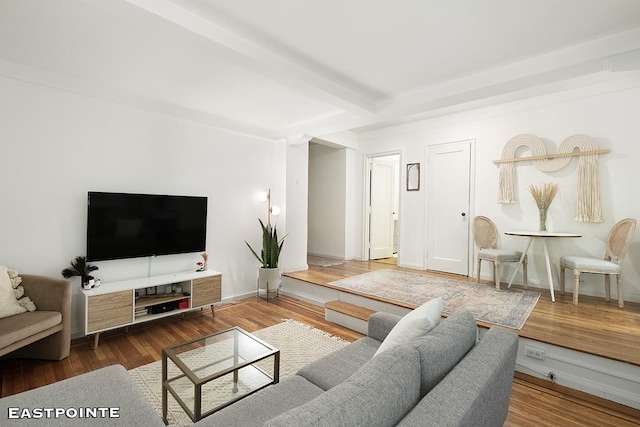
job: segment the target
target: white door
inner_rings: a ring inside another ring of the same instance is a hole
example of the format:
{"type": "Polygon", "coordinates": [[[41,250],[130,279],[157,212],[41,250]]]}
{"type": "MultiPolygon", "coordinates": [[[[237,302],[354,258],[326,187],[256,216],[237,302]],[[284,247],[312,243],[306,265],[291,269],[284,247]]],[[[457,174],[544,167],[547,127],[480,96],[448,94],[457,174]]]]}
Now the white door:
{"type": "Polygon", "coordinates": [[[469,245],[470,165],[471,141],[464,141],[427,147],[427,210],[426,226],[427,232],[427,269],[441,271],[468,276],[469,245]]]}
{"type": "Polygon", "coordinates": [[[393,257],[394,237],[394,192],[396,181],[397,162],[383,158],[374,158],[371,160],[370,179],[370,259],[378,259],[393,257]]]}

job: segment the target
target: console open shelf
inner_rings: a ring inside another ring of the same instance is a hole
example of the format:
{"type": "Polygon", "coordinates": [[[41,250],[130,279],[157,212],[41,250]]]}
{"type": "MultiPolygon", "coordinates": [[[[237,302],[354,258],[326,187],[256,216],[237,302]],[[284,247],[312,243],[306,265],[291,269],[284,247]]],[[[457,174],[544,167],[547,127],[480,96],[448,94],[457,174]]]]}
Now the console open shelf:
{"type": "Polygon", "coordinates": [[[135,303],[135,308],[143,308],[151,306],[168,302],[179,301],[189,297],[182,294],[173,294],[160,294],[153,296],[148,296],[140,297],[135,303]]]}

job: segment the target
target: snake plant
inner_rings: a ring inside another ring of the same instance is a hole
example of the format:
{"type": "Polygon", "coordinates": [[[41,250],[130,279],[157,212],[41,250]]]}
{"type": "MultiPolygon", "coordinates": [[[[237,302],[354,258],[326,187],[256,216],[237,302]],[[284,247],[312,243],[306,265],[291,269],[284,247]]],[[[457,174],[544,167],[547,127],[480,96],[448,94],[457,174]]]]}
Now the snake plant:
{"type": "Polygon", "coordinates": [[[261,264],[263,268],[277,268],[280,254],[286,236],[282,237],[279,241],[276,226],[266,225],[259,219],[260,224],[263,232],[263,237],[262,241],[263,245],[259,255],[246,240],[245,242],[252,253],[261,264]]]}

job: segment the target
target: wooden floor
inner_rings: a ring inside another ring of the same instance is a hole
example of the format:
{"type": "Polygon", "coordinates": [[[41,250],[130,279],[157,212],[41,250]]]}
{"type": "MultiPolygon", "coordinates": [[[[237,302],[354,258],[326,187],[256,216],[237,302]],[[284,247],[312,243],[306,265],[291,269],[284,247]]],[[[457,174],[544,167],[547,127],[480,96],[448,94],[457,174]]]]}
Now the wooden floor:
{"type": "MultiPolygon", "coordinates": [[[[624,309],[619,309],[615,300],[607,302],[600,298],[580,296],[578,305],[572,304],[572,294],[555,292],[556,302],[552,304],[549,289],[528,288],[541,292],[541,297],[521,330],[513,330],[523,337],[640,366],[640,304],[626,302],[624,309]]],[[[285,274],[289,277],[329,287],[330,282],[380,269],[396,269],[424,274],[431,274],[463,280],[475,281],[467,277],[399,268],[386,262],[369,262],[349,261],[342,264],[327,267],[309,266],[308,270],[285,274]]],[[[395,302],[396,304],[411,308],[415,306],[395,302]]],[[[491,326],[480,322],[480,326],[491,326]]]]}
{"type": "MultiPolygon", "coordinates": [[[[99,347],[95,350],[90,349],[90,337],[73,341],[70,356],[62,361],[56,362],[20,359],[0,361],[0,376],[2,397],[38,387],[113,364],[123,364],[128,370],[161,359],[161,348],[234,326],[239,326],[249,331],[253,331],[276,324],[289,317],[350,341],[358,339],[362,335],[324,320],[324,309],[283,295],[268,303],[254,297],[218,306],[214,318],[209,309],[187,314],[183,320],[178,316],[131,327],[127,333],[122,329],[102,334],[99,347]]],[[[567,394],[561,387],[549,388],[544,383],[525,376],[519,376],[514,381],[509,413],[505,426],[635,426],[640,425],[640,411],[574,393],[567,394]]],[[[381,264],[384,269],[390,266],[381,264]]]]}
{"type": "MultiPolygon", "coordinates": [[[[640,366],[640,304],[627,302],[624,309],[619,309],[616,301],[605,301],[601,298],[581,296],[578,305],[573,305],[571,293],[555,294],[556,303],[551,302],[549,289],[528,288],[541,292],[541,297],[522,329],[513,331],[523,337],[640,366]]],[[[509,416],[505,425],[516,426],[561,426],[640,425],[640,411],[601,399],[520,373],[516,373],[509,416]],[[551,402],[546,400],[550,394],[558,397],[551,402]],[[621,416],[630,424],[621,423],[616,419],[621,416]],[[592,408],[595,413],[585,409],[585,405],[592,408]],[[609,420],[609,410],[614,412],[609,420]],[[597,414],[605,414],[602,420],[597,414]],[[555,408],[547,411],[546,406],[555,408]]],[[[309,265],[309,270],[289,273],[285,275],[301,280],[329,287],[331,282],[376,270],[392,268],[415,273],[429,274],[468,281],[475,279],[445,273],[427,272],[396,267],[395,258],[381,262],[369,262],[349,261],[342,264],[325,267],[309,265]]],[[[479,322],[480,326],[490,327],[491,325],[479,322]]],[[[392,302],[410,308],[414,306],[392,302]]]]}

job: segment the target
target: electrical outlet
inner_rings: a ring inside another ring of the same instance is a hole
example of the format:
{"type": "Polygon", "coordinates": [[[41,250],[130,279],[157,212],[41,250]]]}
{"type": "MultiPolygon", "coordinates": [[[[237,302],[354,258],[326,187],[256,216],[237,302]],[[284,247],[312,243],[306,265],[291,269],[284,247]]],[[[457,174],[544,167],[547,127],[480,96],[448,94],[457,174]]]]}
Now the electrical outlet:
{"type": "Polygon", "coordinates": [[[541,360],[544,360],[544,351],[545,350],[534,347],[526,345],[525,348],[525,356],[541,360]]]}

